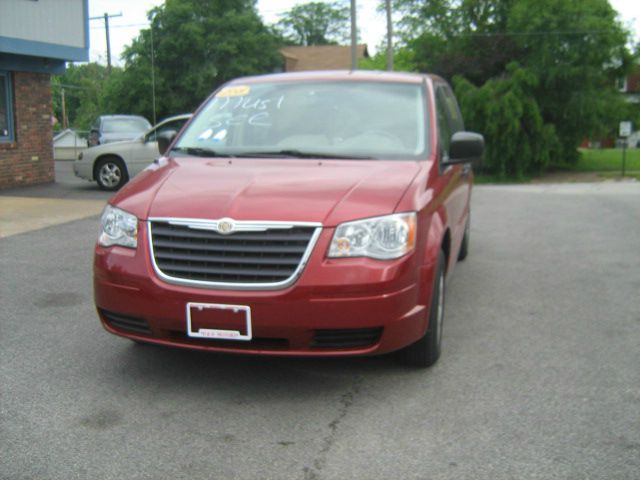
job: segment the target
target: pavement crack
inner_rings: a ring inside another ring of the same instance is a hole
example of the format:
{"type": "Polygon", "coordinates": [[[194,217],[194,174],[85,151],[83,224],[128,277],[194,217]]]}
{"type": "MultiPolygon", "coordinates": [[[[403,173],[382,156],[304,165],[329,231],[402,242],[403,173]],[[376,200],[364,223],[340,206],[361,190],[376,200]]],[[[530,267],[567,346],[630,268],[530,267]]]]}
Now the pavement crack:
{"type": "Polygon", "coordinates": [[[357,376],[348,390],[340,396],[339,402],[339,406],[336,416],[328,423],[328,432],[322,440],[322,445],[312,463],[312,467],[304,467],[304,480],[318,480],[323,469],[326,465],[329,453],[335,442],[340,424],[347,415],[357,396],[359,394],[362,382],[362,377],[357,376]]]}

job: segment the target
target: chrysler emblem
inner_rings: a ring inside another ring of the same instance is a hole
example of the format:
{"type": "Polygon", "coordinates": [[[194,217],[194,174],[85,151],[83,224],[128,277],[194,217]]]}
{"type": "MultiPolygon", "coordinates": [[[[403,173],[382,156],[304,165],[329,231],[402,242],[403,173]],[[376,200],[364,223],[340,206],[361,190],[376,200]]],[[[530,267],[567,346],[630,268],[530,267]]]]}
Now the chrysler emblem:
{"type": "Polygon", "coordinates": [[[226,235],[232,233],[234,229],[234,224],[233,220],[229,219],[223,219],[217,222],[217,232],[223,235],[226,235]]]}

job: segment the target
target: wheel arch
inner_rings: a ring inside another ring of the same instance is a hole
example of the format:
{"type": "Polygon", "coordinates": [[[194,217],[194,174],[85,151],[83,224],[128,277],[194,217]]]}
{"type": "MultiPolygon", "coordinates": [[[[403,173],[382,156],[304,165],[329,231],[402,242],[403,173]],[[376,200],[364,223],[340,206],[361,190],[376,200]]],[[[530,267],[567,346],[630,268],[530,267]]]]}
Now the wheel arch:
{"type": "Polygon", "coordinates": [[[119,160],[124,165],[125,170],[128,177],[128,171],[126,163],[124,159],[120,155],[113,153],[104,153],[95,158],[93,164],[92,172],[93,180],[96,181],[97,179],[97,172],[98,166],[101,161],[106,159],[113,158],[119,160]]]}
{"type": "Polygon", "coordinates": [[[445,230],[441,243],[441,249],[444,253],[445,257],[445,264],[444,269],[446,274],[448,270],[450,257],[451,247],[451,233],[449,228],[447,227],[445,230]]]}
{"type": "MultiPolygon", "coordinates": [[[[449,268],[449,264],[451,252],[451,232],[446,222],[446,213],[443,211],[435,211],[432,216],[428,226],[427,241],[423,253],[423,262],[421,268],[419,297],[424,304],[429,306],[432,300],[433,284],[435,277],[439,253],[442,251],[445,258],[444,271],[446,275],[449,268]]],[[[425,318],[424,330],[426,331],[427,323],[425,318]]]]}
{"type": "Polygon", "coordinates": [[[432,267],[435,262],[437,262],[437,257],[440,250],[444,251],[446,263],[445,266],[445,272],[447,271],[451,252],[451,232],[446,220],[446,213],[443,211],[435,211],[432,215],[429,225],[427,235],[427,239],[423,254],[423,267],[432,267]]]}

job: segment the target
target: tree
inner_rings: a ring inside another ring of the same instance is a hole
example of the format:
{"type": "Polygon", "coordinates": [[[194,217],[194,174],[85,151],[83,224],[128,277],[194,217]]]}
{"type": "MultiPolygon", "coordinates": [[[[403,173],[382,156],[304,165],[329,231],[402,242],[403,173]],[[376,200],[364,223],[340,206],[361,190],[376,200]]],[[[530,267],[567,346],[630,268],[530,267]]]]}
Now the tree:
{"type": "Polygon", "coordinates": [[[399,31],[400,37],[414,53],[414,60],[417,70],[434,72],[450,80],[454,75],[464,75],[467,79],[480,84],[504,71],[507,65],[519,56],[515,45],[510,37],[502,34],[506,28],[509,9],[515,0],[465,0],[461,2],[452,0],[395,0],[395,5],[404,15],[401,21],[399,31]]]}
{"type": "MultiPolygon", "coordinates": [[[[63,75],[52,77],[52,86],[54,114],[58,120],[61,127],[62,121],[61,91],[65,89],[65,104],[68,121],[70,126],[81,130],[88,130],[92,121],[100,114],[116,112],[110,111],[110,107],[105,100],[105,86],[109,78],[107,68],[96,63],[88,63],[79,65],[69,64],[63,75]]],[[[111,75],[120,73],[121,69],[114,67],[111,75]]]]}
{"type": "Polygon", "coordinates": [[[350,8],[338,2],[329,3],[317,2],[310,2],[303,4],[297,5],[283,15],[277,26],[281,33],[288,43],[305,46],[336,44],[349,38],[350,34],[350,8]]]}
{"type": "MultiPolygon", "coordinates": [[[[501,111],[490,110],[495,124],[508,124],[519,107],[513,102],[508,107],[496,93],[511,91],[521,83],[516,77],[520,75],[531,79],[526,90],[528,106],[539,112],[543,125],[551,128],[533,129],[540,134],[554,136],[545,140],[527,134],[521,139],[530,143],[529,153],[545,155],[545,151],[553,151],[555,163],[572,163],[578,159],[577,147],[584,138],[606,132],[622,108],[620,96],[615,87],[615,81],[629,69],[631,57],[626,47],[628,34],[616,19],[616,13],[606,0],[579,0],[572,2],[552,0],[396,0],[395,4],[403,15],[401,34],[404,41],[414,53],[414,61],[418,69],[438,73],[449,79],[459,74],[481,88],[473,95],[499,102],[504,107],[501,111]],[[554,148],[541,150],[534,146],[547,142],[554,148]],[[498,115],[506,115],[499,122],[498,115]]],[[[510,157],[511,167],[498,170],[507,174],[520,174],[519,158],[510,157]]],[[[545,165],[545,158],[526,163],[525,172],[536,171],[539,165],[545,165]]],[[[472,118],[481,108],[477,103],[467,102],[464,111],[472,104],[477,108],[463,112],[472,118]]],[[[457,86],[469,94],[469,85],[457,81],[457,86]]],[[[483,125],[475,123],[482,132],[483,125]]]]}
{"type": "Polygon", "coordinates": [[[509,16],[508,27],[510,31],[526,33],[516,37],[519,48],[524,52],[523,61],[540,80],[535,94],[546,122],[555,126],[562,150],[560,157],[570,164],[578,160],[577,146],[587,137],[603,135],[617,116],[616,112],[622,107],[622,98],[615,87],[617,78],[624,76],[630,65],[630,55],[626,48],[628,35],[616,21],[616,13],[606,0],[582,0],[578,2],[545,1],[540,8],[530,0],[514,3],[509,16]]]}
{"type": "Polygon", "coordinates": [[[273,72],[282,62],[279,54],[280,38],[263,24],[256,10],[254,0],[166,0],[165,4],[151,10],[148,15],[151,24],[149,29],[144,29],[124,52],[125,69],[110,80],[106,93],[107,102],[120,110],[152,117],[152,82],[151,50],[154,49],[157,118],[192,111],[218,86],[235,77],[273,72]]]}
{"type": "MultiPolygon", "coordinates": [[[[417,71],[417,68],[414,57],[414,51],[406,47],[398,47],[394,49],[394,71],[404,71],[408,72],[417,71]]],[[[378,53],[369,58],[361,58],[358,62],[358,68],[368,70],[386,70],[387,66],[387,53],[385,49],[387,47],[381,45],[378,49],[378,53]]]]}
{"type": "Polygon", "coordinates": [[[529,71],[513,63],[507,66],[507,73],[502,77],[489,80],[481,87],[477,87],[462,77],[454,77],[454,84],[461,108],[465,113],[466,128],[476,131],[482,131],[485,137],[486,149],[482,167],[483,171],[492,173],[502,178],[509,177],[522,179],[527,173],[541,173],[549,165],[552,155],[558,148],[554,126],[545,123],[534,93],[537,86],[537,78],[529,71]]]}

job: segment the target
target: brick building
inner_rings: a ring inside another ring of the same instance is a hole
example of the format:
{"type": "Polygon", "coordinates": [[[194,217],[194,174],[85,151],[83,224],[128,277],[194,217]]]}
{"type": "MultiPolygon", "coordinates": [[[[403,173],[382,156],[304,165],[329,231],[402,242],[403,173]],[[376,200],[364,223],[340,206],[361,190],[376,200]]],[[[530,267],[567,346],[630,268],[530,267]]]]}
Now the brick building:
{"type": "Polygon", "coordinates": [[[88,33],[88,0],[0,0],[0,189],[50,182],[54,180],[52,117],[51,75],[64,73],[66,61],[88,61],[89,44],[88,33]]]}
{"type": "MultiPolygon", "coordinates": [[[[284,71],[289,72],[315,70],[342,70],[351,68],[351,46],[333,45],[325,45],[321,46],[293,46],[281,48],[280,52],[284,60],[284,71]]],[[[356,55],[358,59],[369,58],[366,44],[357,45],[356,55]]]]}
{"type": "Polygon", "coordinates": [[[625,77],[622,81],[620,86],[620,90],[623,94],[625,96],[625,100],[631,103],[640,103],[640,66],[636,66],[632,73],[625,77]]]}

